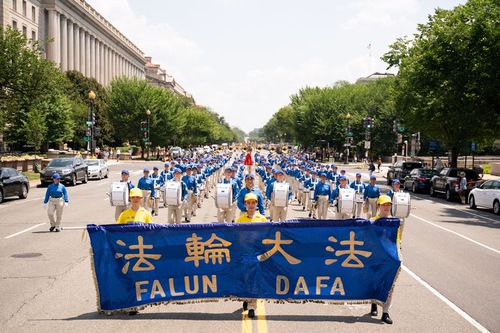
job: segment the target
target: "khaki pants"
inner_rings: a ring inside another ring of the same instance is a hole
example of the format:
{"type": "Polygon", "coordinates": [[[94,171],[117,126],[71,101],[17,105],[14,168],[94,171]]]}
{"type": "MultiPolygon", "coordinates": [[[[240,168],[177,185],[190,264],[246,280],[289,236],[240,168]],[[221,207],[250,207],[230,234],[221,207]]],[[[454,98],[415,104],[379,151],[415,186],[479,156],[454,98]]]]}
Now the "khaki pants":
{"type": "Polygon", "coordinates": [[[184,206],[184,216],[188,219],[190,219],[191,215],[195,214],[197,206],[196,204],[197,200],[197,198],[194,194],[194,191],[192,190],[188,190],[188,197],[187,202],[184,206]]]}
{"type": "Polygon", "coordinates": [[[230,208],[218,208],[217,211],[217,216],[218,222],[226,222],[230,223],[234,221],[236,208],[236,202],[233,202],[230,208]]]}
{"type": "Polygon", "coordinates": [[[318,195],[318,201],[317,199],[318,209],[318,219],[326,219],[327,217],[329,205],[329,196],[325,195],[318,195]]]}
{"type": "Polygon", "coordinates": [[[278,207],[273,205],[273,210],[271,214],[271,219],[274,223],[275,222],[285,221],[287,216],[287,208],[289,207],[278,207]]]}
{"type": "Polygon", "coordinates": [[[64,205],[64,200],[61,196],[61,198],[50,198],[48,204],[48,210],[47,212],[51,227],[54,227],[59,228],[61,223],[64,205]],[[56,219],[54,219],[54,212],[56,216],[56,219]]]}
{"type": "Polygon", "coordinates": [[[314,199],[310,193],[309,195],[310,197],[308,201],[308,209],[310,214],[312,214],[312,217],[315,218],[316,218],[316,208],[314,204],[312,199],[314,199]]]}
{"type": "Polygon", "coordinates": [[[150,208],[148,204],[148,198],[150,197],[151,193],[151,191],[149,190],[142,190],[142,194],[143,196],[141,205],[147,210],[150,210],[150,208]]]}
{"type": "Polygon", "coordinates": [[[168,223],[171,224],[181,224],[182,220],[182,212],[183,204],[186,204],[184,203],[176,206],[172,205],[168,205],[168,223]]]}
{"type": "Polygon", "coordinates": [[[355,202],[355,207],[354,212],[355,218],[359,218],[361,215],[361,211],[363,203],[361,203],[355,202]]]}
{"type": "Polygon", "coordinates": [[[301,203],[304,208],[305,209],[308,197],[309,191],[300,190],[299,193],[299,199],[301,203]]]}
{"type": "Polygon", "coordinates": [[[378,198],[367,198],[368,202],[368,206],[367,219],[371,219],[369,218],[374,217],[377,215],[377,202],[378,198]]]}

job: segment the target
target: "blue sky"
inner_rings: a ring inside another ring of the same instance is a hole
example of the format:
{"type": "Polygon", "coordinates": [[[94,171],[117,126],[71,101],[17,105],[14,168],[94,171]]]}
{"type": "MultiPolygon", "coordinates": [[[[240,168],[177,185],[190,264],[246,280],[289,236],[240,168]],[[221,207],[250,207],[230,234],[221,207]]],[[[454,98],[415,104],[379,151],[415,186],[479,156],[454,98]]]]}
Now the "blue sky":
{"type": "Polygon", "coordinates": [[[367,76],[374,72],[390,72],[380,58],[397,38],[415,33],[417,24],[427,22],[428,15],[433,14],[436,7],[450,9],[466,2],[457,0],[329,0],[290,1],[280,0],[86,0],[93,7],[158,64],[177,80],[182,87],[193,95],[197,104],[206,106],[223,116],[231,126],[236,126],[247,132],[265,125],[275,112],[289,103],[291,95],[306,86],[326,87],[340,80],[345,80],[354,83],[357,78],[367,76]]]}

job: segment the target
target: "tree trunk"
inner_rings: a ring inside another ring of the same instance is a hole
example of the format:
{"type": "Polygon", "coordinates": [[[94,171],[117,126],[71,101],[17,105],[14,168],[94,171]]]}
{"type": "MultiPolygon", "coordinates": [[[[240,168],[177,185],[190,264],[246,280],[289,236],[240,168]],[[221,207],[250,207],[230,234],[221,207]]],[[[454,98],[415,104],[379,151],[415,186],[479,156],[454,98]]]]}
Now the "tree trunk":
{"type": "Polygon", "coordinates": [[[451,149],[451,163],[450,167],[458,167],[458,157],[460,150],[458,147],[455,147],[451,149]]]}

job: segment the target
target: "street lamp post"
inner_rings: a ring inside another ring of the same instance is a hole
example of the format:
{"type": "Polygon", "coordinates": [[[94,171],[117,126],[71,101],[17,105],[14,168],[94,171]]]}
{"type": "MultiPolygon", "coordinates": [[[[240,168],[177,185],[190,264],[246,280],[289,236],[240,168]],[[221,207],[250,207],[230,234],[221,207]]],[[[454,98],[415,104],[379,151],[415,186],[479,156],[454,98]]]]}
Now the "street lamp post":
{"type": "Polygon", "coordinates": [[[96,94],[91,90],[88,94],[88,97],[90,101],[89,110],[89,122],[88,122],[90,130],[90,138],[88,147],[88,151],[89,149],[91,157],[95,152],[95,139],[94,141],[95,133],[95,116],[94,111],[96,94]]]}
{"type": "Polygon", "coordinates": [[[346,127],[346,145],[345,143],[346,149],[346,157],[345,164],[348,164],[349,150],[349,146],[350,144],[349,139],[350,127],[349,123],[351,116],[348,112],[345,117],[346,117],[347,126],[346,127]]]}
{"type": "Polygon", "coordinates": [[[147,116],[147,143],[146,141],[147,149],[147,156],[146,160],[149,161],[150,159],[150,120],[151,112],[148,108],[146,112],[147,116]]]}

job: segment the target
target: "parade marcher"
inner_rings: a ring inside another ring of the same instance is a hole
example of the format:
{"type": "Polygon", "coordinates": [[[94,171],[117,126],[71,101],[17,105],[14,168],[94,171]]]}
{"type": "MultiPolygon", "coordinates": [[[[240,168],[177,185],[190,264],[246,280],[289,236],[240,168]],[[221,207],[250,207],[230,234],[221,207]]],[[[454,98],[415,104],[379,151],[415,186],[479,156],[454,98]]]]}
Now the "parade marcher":
{"type": "Polygon", "coordinates": [[[339,175],[339,184],[336,188],[332,190],[331,199],[333,202],[333,206],[337,208],[335,214],[335,218],[338,219],[345,219],[352,218],[352,214],[348,214],[339,212],[338,207],[338,198],[340,189],[349,189],[349,187],[347,184],[347,179],[345,176],[341,175],[340,177],[339,175]]]}
{"type": "Polygon", "coordinates": [[[250,147],[245,157],[244,161],[244,165],[248,167],[248,172],[246,173],[252,173],[253,160],[252,157],[252,150],[250,147]]]}
{"type": "Polygon", "coordinates": [[[182,218],[182,209],[184,205],[188,198],[188,192],[186,184],[182,181],[181,176],[182,178],[182,171],[178,168],[174,168],[174,178],[172,181],[180,183],[182,194],[181,192],[182,199],[180,205],[168,205],[168,224],[181,224],[182,218]]]}
{"type": "Polygon", "coordinates": [[[143,207],[141,205],[143,194],[141,190],[137,188],[132,188],[129,195],[131,207],[122,212],[116,221],[119,224],[123,224],[135,222],[149,223],[153,223],[153,218],[151,213],[143,207]]]}
{"type": "Polygon", "coordinates": [[[200,208],[204,198],[205,184],[205,178],[201,171],[201,165],[197,165],[193,167],[192,172],[194,177],[195,177],[199,194],[198,197],[197,207],[200,208]]]}
{"type": "MultiPolygon", "coordinates": [[[[391,198],[391,202],[393,201],[394,193],[403,192],[403,191],[400,186],[400,182],[398,179],[394,179],[392,182],[392,189],[387,192],[387,195],[391,198]]],[[[404,228],[405,222],[405,218],[400,218],[399,238],[400,240],[402,235],[404,228]]]]}
{"type": "Polygon", "coordinates": [[[56,173],[52,175],[53,183],[49,185],[46,191],[44,202],[44,208],[48,208],[47,212],[50,223],[49,231],[60,232],[61,228],[61,223],[64,206],[68,207],[68,194],[65,186],[60,183],[60,175],[56,173]],[[54,212],[56,216],[56,219],[54,219],[54,212]]]}
{"type": "Polygon", "coordinates": [[[238,209],[242,212],[240,213],[246,212],[246,207],[244,203],[244,199],[245,195],[249,193],[253,193],[257,196],[258,200],[257,207],[261,215],[265,215],[264,200],[262,193],[259,189],[254,187],[254,181],[255,177],[253,173],[245,174],[245,185],[238,193],[237,199],[237,203],[238,209]]]}
{"type": "Polygon", "coordinates": [[[467,184],[466,173],[464,172],[460,172],[460,178],[457,192],[458,192],[462,204],[466,204],[466,199],[465,195],[467,190],[467,184]]]}
{"type": "MultiPolygon", "coordinates": [[[[379,214],[378,214],[373,218],[373,222],[374,221],[380,218],[386,218],[391,217],[391,210],[392,202],[391,198],[387,195],[380,195],[377,201],[377,205],[379,210],[379,214]]],[[[392,293],[387,300],[383,307],[383,313],[381,319],[384,322],[388,324],[392,324],[393,322],[389,315],[389,311],[392,305],[392,293]]],[[[377,304],[373,303],[371,305],[371,313],[370,311],[371,316],[378,316],[377,304]]]]}
{"type": "Polygon", "coordinates": [[[322,172],[320,175],[320,182],[315,186],[314,195],[314,204],[317,204],[318,214],[318,219],[326,219],[327,217],[329,204],[332,203],[331,196],[332,192],[331,185],[326,182],[326,173],[322,172]]]}
{"type": "Polygon", "coordinates": [[[339,182],[340,176],[344,176],[346,180],[346,185],[348,186],[350,185],[350,181],[346,174],[346,170],[345,169],[341,169],[340,171],[339,178],[337,180],[337,184],[335,185],[339,186],[340,184],[340,180],[339,182]]]}
{"type": "Polygon", "coordinates": [[[155,192],[154,191],[154,196],[152,195],[153,200],[152,215],[153,215],[157,216],[158,214],[160,197],[159,195],[161,191],[160,189],[163,185],[161,177],[159,173],[159,168],[156,166],[153,167],[153,172],[150,176],[151,179],[153,179],[155,192]]]}
{"type": "MultiPolygon", "coordinates": [[[[257,208],[258,202],[258,198],[256,194],[250,192],[245,195],[244,200],[246,211],[235,220],[239,223],[244,222],[268,222],[265,216],[260,214],[257,208]]],[[[257,299],[249,299],[243,303],[243,309],[246,310],[248,309],[248,318],[254,318],[255,314],[255,310],[257,303],[257,299]]]]}
{"type": "Polygon", "coordinates": [[[367,217],[369,219],[377,214],[377,200],[380,195],[380,190],[379,186],[375,184],[376,182],[376,176],[372,175],[370,177],[370,182],[367,186],[366,184],[363,197],[364,199],[364,204],[368,206],[367,217]]]}
{"type": "Polygon", "coordinates": [[[197,203],[198,199],[198,187],[196,178],[192,174],[192,166],[188,166],[186,169],[186,175],[182,176],[182,181],[186,184],[188,191],[188,197],[186,205],[184,207],[184,214],[186,222],[190,222],[191,216],[196,216],[197,203]]]}
{"type": "Polygon", "coordinates": [[[225,184],[231,184],[232,190],[232,205],[228,208],[217,208],[217,216],[218,222],[233,222],[236,210],[236,200],[238,193],[238,186],[236,182],[231,178],[232,172],[232,167],[227,167],[224,172],[225,178],[219,182],[225,184]]]}
{"type": "Polygon", "coordinates": [[[356,176],[356,180],[352,182],[351,181],[350,187],[354,189],[356,194],[355,197],[355,208],[354,212],[355,218],[357,218],[361,216],[361,211],[363,203],[363,195],[365,187],[364,183],[361,179],[361,173],[357,173],[356,176]]]}
{"type": "Polygon", "coordinates": [[[308,204],[307,208],[309,212],[308,216],[313,218],[314,220],[316,217],[316,208],[314,204],[313,203],[314,199],[314,195],[315,194],[311,194],[311,190],[314,193],[315,187],[319,181],[317,177],[317,172],[318,171],[315,170],[311,171],[311,176],[312,177],[305,181],[304,186],[308,191],[308,195],[307,198],[308,204]]]}
{"type": "MultiPolygon", "coordinates": [[[[134,186],[129,179],[129,175],[130,175],[128,170],[125,169],[121,171],[121,178],[120,182],[124,182],[127,183],[128,189],[129,192],[134,186]]],[[[128,206],[130,205],[123,206],[125,205],[119,205],[115,206],[115,220],[117,220],[121,213],[130,207],[128,206]]]]}
{"type": "Polygon", "coordinates": [[[154,180],[149,177],[149,168],[144,168],[143,171],[143,177],[140,178],[136,187],[143,191],[142,192],[142,206],[146,209],[148,209],[149,205],[148,204],[148,200],[154,198],[155,191],[154,184],[154,180]]]}
{"type": "Polygon", "coordinates": [[[293,198],[293,193],[291,188],[289,184],[285,182],[285,176],[282,170],[277,170],[276,173],[277,178],[275,182],[271,183],[266,190],[266,197],[270,202],[273,209],[271,215],[271,221],[276,222],[285,221],[286,219],[288,206],[277,206],[275,200],[274,193],[274,189],[277,184],[288,184],[288,191],[287,200],[289,205],[293,198]]]}

